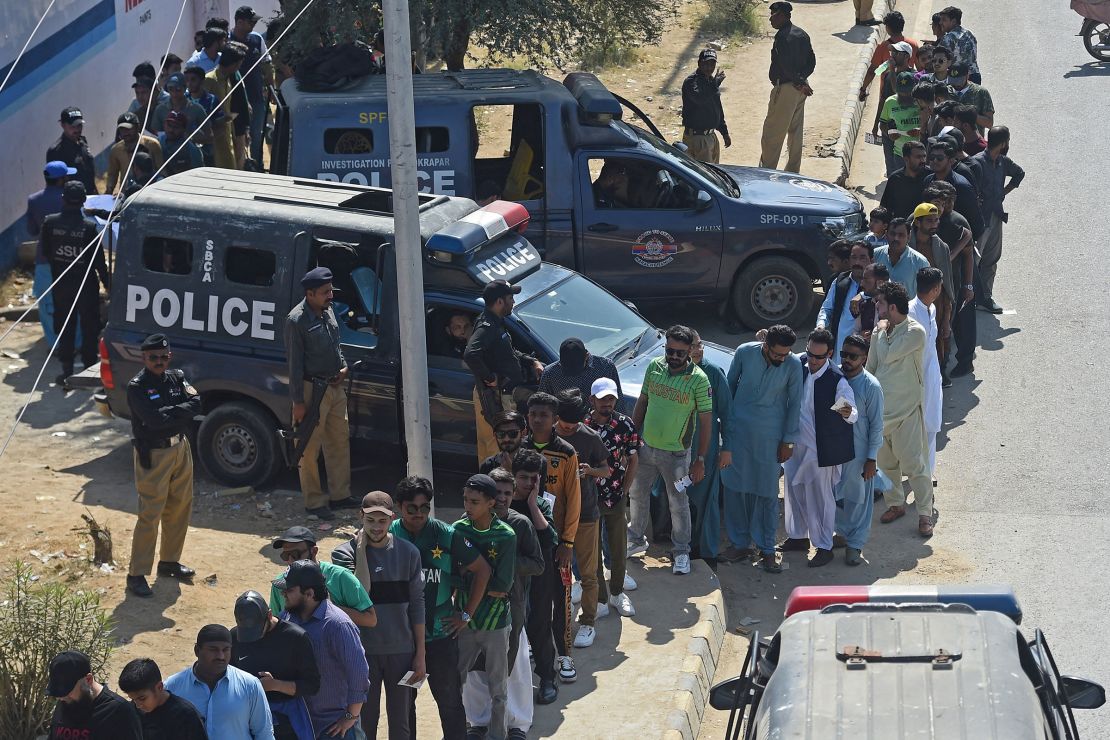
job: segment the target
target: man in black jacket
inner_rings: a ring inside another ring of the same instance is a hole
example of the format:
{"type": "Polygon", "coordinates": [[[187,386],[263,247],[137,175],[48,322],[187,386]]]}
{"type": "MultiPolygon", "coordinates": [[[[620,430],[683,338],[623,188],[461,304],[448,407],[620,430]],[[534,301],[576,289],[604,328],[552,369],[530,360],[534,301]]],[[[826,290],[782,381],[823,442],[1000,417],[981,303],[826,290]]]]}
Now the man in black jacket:
{"type": "Polygon", "coordinates": [[[716,72],[717,52],[712,49],[704,49],[699,53],[697,71],[687,77],[682,86],[682,120],[684,128],[683,141],[687,146],[689,155],[702,162],[719,163],[720,150],[716,132],[720,132],[726,148],[731,146],[731,139],[728,131],[720,98],[719,88],[725,77],[724,72],[716,72]]]}
{"type": "Polygon", "coordinates": [[[63,161],[70,167],[77,169],[76,179],[84,185],[88,194],[98,194],[95,179],[96,175],[94,161],[83,133],[84,117],[79,107],[67,106],[61,113],[59,122],[63,132],[57,141],[47,150],[46,161],[63,161]]]}
{"type": "Polygon", "coordinates": [[[770,24],[777,30],[772,48],[769,77],[773,86],[762,134],[760,167],[777,168],[784,139],[788,140],[788,160],[783,170],[798,173],[801,166],[805,100],[814,92],[808,81],[817,64],[808,33],[791,23],[792,5],[788,2],[780,1],[770,4],[770,24]]]}

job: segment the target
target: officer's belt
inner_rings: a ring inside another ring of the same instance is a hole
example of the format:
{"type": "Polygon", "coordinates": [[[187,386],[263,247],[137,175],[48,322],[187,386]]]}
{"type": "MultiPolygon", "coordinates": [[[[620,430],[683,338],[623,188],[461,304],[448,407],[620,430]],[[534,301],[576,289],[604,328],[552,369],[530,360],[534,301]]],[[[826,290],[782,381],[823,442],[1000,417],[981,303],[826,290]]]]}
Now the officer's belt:
{"type": "Polygon", "coordinates": [[[312,383],[316,383],[329,384],[334,376],[328,377],[324,376],[306,375],[302,376],[304,381],[312,383]]]}
{"type": "Polygon", "coordinates": [[[163,449],[172,447],[184,441],[186,435],[182,434],[177,434],[167,438],[155,440],[150,440],[147,442],[147,446],[152,449],[163,449]]]}
{"type": "Polygon", "coordinates": [[[703,136],[713,134],[715,130],[714,129],[704,130],[698,130],[686,127],[685,129],[685,133],[691,135],[699,135],[703,136]]]}

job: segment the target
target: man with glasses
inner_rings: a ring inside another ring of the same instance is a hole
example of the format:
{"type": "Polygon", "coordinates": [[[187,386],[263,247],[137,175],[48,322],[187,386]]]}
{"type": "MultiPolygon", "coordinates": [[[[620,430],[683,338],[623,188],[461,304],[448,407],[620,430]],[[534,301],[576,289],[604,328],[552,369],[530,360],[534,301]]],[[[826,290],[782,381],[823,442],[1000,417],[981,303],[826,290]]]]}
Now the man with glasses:
{"type": "Polygon", "coordinates": [[[725,519],[730,546],[721,553],[720,561],[735,562],[751,555],[749,545],[754,541],[766,573],[780,573],[783,567],[777,562],[775,541],[779,515],[779,477],[782,464],[791,459],[799,434],[799,419],[803,380],[801,362],[790,350],[798,337],[788,325],[776,325],[768,329],[763,340],[739,345],[726,376],[732,397],[731,414],[728,420],[730,447],[721,452],[722,481],[725,488],[725,519]]]}
{"type": "MultiPolygon", "coordinates": [[[[346,613],[358,626],[369,628],[376,626],[377,618],[371,599],[345,564],[318,561],[318,550],[316,536],[306,527],[294,525],[272,543],[273,549],[279,550],[281,559],[287,563],[303,560],[310,560],[318,563],[326,581],[332,602],[346,613]]],[[[284,573],[272,582],[270,594],[270,609],[275,614],[279,614],[285,609],[285,601],[280,587],[284,573]]]]}
{"type": "Polygon", "coordinates": [[[666,331],[665,357],[658,357],[649,362],[640,394],[633,413],[633,426],[641,431],[644,445],[639,452],[638,468],[629,495],[631,510],[630,517],[628,555],[644,552],[647,547],[645,534],[650,523],[650,491],[657,477],[662,476],[666,488],[672,528],[673,560],[672,572],[677,575],[688,574],[690,570],[690,545],[692,534],[690,502],[686,489],[689,485],[700,483],[705,477],[705,462],[710,442],[712,402],[710,382],[704,371],[691,360],[691,352],[695,339],[694,332],[686,326],[674,325],[666,331]],[[695,419],[699,433],[696,442],[692,439],[695,419]],[[697,445],[692,459],[692,448],[697,445]]]}
{"type": "Polygon", "coordinates": [[[187,435],[201,409],[199,394],[187,381],[182,371],[167,369],[172,356],[168,340],[164,334],[155,334],[146,338],[141,345],[144,368],[128,383],[127,396],[133,435],[135,480],[139,498],[138,517],[133,536],[130,564],[127,579],[127,589],[137,596],[150,597],[153,593],[146,579],[151,572],[159,526],[162,531],[160,558],[157,569],[158,575],[190,581],[196,571],[179,563],[190,520],[193,489],[193,464],[190,444],[187,435]]]}
{"type": "Polygon", "coordinates": [[[926,176],[924,182],[926,186],[937,181],[947,182],[956,188],[955,210],[968,221],[974,238],[978,241],[983,235],[985,228],[979,203],[979,197],[976,189],[966,177],[955,171],[957,146],[950,137],[939,137],[929,148],[928,164],[933,173],[926,176]]]}
{"type": "Polygon", "coordinates": [[[869,537],[874,504],[873,490],[876,484],[877,456],[883,440],[883,391],[875,377],[864,368],[870,344],[861,336],[857,334],[845,338],[840,354],[842,372],[854,395],[858,417],[852,428],[854,457],[842,467],[840,480],[833,491],[837,504],[835,511],[835,527],[840,537],[834,537],[834,547],[839,539],[846,545],[845,563],[850,566],[857,566],[861,563],[862,551],[869,537]]]}

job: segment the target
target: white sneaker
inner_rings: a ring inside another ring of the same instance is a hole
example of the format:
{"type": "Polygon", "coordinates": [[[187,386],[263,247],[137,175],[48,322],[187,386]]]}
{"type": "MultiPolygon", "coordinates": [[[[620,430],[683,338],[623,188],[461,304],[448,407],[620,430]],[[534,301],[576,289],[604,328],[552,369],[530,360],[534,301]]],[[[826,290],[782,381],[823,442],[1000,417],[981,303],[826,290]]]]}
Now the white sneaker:
{"type": "Polygon", "coordinates": [[[583,648],[591,646],[595,639],[596,633],[594,627],[587,625],[580,625],[573,643],[575,648],[583,648]]]}
{"type": "Polygon", "coordinates": [[[646,552],[647,548],[646,538],[642,538],[638,541],[635,541],[629,538],[628,544],[626,552],[626,557],[630,557],[634,555],[646,552]]]}
{"type": "Polygon", "coordinates": [[[624,577],[623,588],[624,591],[633,591],[638,588],[638,584],[631,576],[626,573],[624,577]]]}
{"type": "Polygon", "coordinates": [[[682,553],[675,556],[672,570],[673,574],[679,575],[684,574],[689,574],[691,570],[690,565],[690,558],[688,554],[682,553]]]}
{"type": "Polygon", "coordinates": [[[632,604],[630,599],[626,593],[622,593],[618,595],[610,597],[609,604],[619,612],[622,616],[629,617],[634,616],[636,612],[632,604]]]}
{"type": "Polygon", "coordinates": [[[572,658],[568,656],[561,656],[556,659],[560,680],[564,683],[574,683],[577,679],[577,675],[572,658]]]}
{"type": "Polygon", "coordinates": [[[596,618],[603,618],[609,616],[609,606],[605,603],[598,603],[596,609],[596,618]]]}
{"type": "Polygon", "coordinates": [[[579,604],[582,599],[582,587],[581,582],[575,581],[571,587],[571,600],[572,604],[579,604]]]}

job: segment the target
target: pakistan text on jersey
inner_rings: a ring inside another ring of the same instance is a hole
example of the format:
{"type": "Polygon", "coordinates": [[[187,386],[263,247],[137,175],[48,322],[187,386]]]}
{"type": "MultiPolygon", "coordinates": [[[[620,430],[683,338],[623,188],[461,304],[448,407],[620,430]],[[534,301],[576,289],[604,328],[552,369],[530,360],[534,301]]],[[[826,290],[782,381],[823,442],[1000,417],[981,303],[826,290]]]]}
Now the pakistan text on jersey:
{"type": "Polygon", "coordinates": [[[668,399],[680,404],[690,404],[691,398],[689,393],[657,382],[652,380],[648,380],[647,384],[648,394],[657,396],[668,399]]]}

